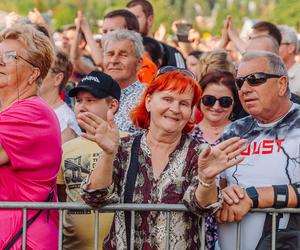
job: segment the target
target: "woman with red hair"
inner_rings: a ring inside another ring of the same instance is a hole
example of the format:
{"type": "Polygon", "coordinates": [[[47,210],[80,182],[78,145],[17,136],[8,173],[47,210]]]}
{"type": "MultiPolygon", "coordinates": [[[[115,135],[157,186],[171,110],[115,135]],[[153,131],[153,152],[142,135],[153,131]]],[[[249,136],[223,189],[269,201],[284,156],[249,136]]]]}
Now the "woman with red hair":
{"type": "MultiPolygon", "coordinates": [[[[132,113],[132,120],[137,127],[144,129],[144,133],[123,138],[119,141],[119,131],[114,121],[112,112],[108,111],[107,122],[89,113],[79,115],[80,126],[86,130],[85,137],[96,142],[103,150],[95,168],[88,178],[82,184],[82,197],[88,205],[99,206],[117,202],[128,203],[150,203],[185,204],[190,212],[171,212],[170,221],[170,234],[169,249],[199,249],[201,244],[199,235],[200,215],[207,215],[216,212],[222,204],[222,195],[217,187],[215,179],[216,175],[225,169],[238,163],[243,160],[238,155],[242,152],[244,141],[234,137],[213,148],[207,147],[193,139],[188,134],[192,129],[194,124],[191,117],[193,107],[200,100],[201,90],[190,71],[169,66],[160,69],[153,81],[146,89],[139,104],[132,113]]],[[[165,227],[167,218],[166,213],[158,212],[135,212],[135,232],[134,249],[166,249],[166,236],[165,227]]],[[[120,211],[115,213],[115,219],[109,235],[104,245],[104,249],[130,249],[130,213],[120,211]]]]}

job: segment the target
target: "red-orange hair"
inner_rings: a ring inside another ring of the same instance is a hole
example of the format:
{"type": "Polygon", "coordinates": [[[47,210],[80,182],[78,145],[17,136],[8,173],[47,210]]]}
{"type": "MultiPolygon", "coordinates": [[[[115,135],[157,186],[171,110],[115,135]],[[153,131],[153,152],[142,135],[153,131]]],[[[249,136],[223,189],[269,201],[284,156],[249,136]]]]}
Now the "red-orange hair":
{"type": "MultiPolygon", "coordinates": [[[[200,99],[202,94],[201,89],[197,82],[185,73],[179,70],[174,70],[160,75],[155,78],[152,82],[145,90],[143,94],[140,102],[133,110],[130,115],[131,118],[136,127],[144,129],[148,129],[150,122],[150,113],[146,109],[145,101],[147,96],[152,94],[157,91],[162,91],[166,90],[180,92],[178,93],[183,93],[190,86],[194,91],[194,96],[192,102],[192,108],[198,103],[200,99]]],[[[190,120],[186,125],[183,130],[183,132],[190,132],[193,128],[195,124],[194,120],[190,120]]]]}

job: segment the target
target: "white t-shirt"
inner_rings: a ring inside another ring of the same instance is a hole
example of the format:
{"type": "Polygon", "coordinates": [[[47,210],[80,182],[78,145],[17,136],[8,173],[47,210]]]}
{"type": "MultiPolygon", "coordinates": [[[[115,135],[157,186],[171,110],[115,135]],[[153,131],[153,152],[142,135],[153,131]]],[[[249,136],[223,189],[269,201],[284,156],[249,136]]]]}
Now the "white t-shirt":
{"type": "Polygon", "coordinates": [[[74,113],[69,107],[66,103],[64,103],[56,109],[54,110],[58,118],[61,130],[61,132],[67,128],[71,128],[77,135],[80,135],[81,131],[80,127],[79,127],[74,113]]]}
{"type": "MultiPolygon", "coordinates": [[[[276,122],[271,124],[259,124],[255,119],[250,116],[246,117],[231,124],[224,133],[223,138],[226,139],[235,136],[239,136],[248,140],[248,145],[243,154],[245,158],[243,162],[226,170],[221,174],[221,178],[226,178],[228,185],[238,184],[246,188],[250,186],[260,187],[300,182],[300,106],[294,103],[292,107],[283,118],[276,122]]],[[[248,213],[241,223],[241,249],[246,250],[254,250],[261,236],[265,219],[265,213],[248,213]]],[[[219,226],[219,242],[222,250],[232,250],[235,246],[237,229],[235,223],[226,223],[219,226]]],[[[285,228],[288,221],[289,215],[286,213],[280,221],[279,228],[285,228]]]]}

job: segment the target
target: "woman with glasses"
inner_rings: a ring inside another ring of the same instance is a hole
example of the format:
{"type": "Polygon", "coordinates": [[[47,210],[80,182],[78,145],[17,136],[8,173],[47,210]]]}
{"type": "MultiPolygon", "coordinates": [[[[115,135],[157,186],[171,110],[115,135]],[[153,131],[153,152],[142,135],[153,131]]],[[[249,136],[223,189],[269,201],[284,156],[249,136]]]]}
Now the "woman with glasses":
{"type": "MultiPolygon", "coordinates": [[[[200,83],[202,78],[207,74],[211,72],[229,72],[233,73],[234,71],[234,66],[225,50],[221,49],[217,49],[215,50],[203,53],[199,59],[200,66],[200,70],[197,74],[199,79],[199,83],[200,83]]],[[[203,114],[199,111],[198,107],[194,109],[194,113],[193,115],[196,122],[197,123],[198,123],[202,120],[203,116],[203,114]]]]}
{"type": "MultiPolygon", "coordinates": [[[[195,126],[192,132],[193,138],[203,143],[207,143],[213,146],[217,145],[220,141],[220,138],[223,133],[225,127],[230,124],[232,119],[234,119],[235,115],[239,110],[240,105],[233,75],[228,72],[215,72],[213,73],[209,73],[204,76],[200,82],[201,88],[203,92],[198,107],[202,113],[203,117],[202,121],[195,126]]],[[[218,237],[217,236],[217,228],[216,221],[212,216],[206,217],[206,242],[208,249],[213,249],[218,237]]]]}
{"type": "Polygon", "coordinates": [[[203,118],[201,122],[197,124],[192,132],[193,137],[199,141],[208,143],[215,146],[218,142],[226,126],[231,123],[235,116],[239,111],[241,107],[239,102],[237,90],[236,89],[234,76],[229,72],[213,72],[207,74],[201,79],[200,84],[201,88],[203,92],[200,102],[198,103],[198,107],[203,114],[203,118]]]}
{"type": "MultiPolygon", "coordinates": [[[[0,174],[0,201],[39,202],[56,200],[55,188],[57,175],[61,160],[61,142],[59,125],[55,114],[49,106],[37,95],[38,87],[47,74],[54,57],[53,48],[49,39],[30,25],[16,26],[3,30],[0,35],[0,174]]],[[[58,243],[58,230],[57,211],[27,210],[27,220],[26,249],[57,249],[58,243]]],[[[22,209],[11,210],[6,209],[0,211],[0,249],[21,249],[22,240],[23,220],[22,209]]]]}
{"type": "Polygon", "coordinates": [[[243,149],[244,141],[236,137],[221,143],[215,148],[211,148],[194,140],[188,134],[192,129],[194,124],[191,117],[193,107],[200,99],[201,91],[191,72],[183,69],[168,66],[160,69],[153,81],[145,90],[140,102],[131,115],[133,123],[145,131],[140,135],[135,135],[119,139],[119,133],[111,110],[107,114],[107,122],[89,113],[78,115],[80,126],[86,130],[85,137],[96,142],[103,150],[94,170],[82,184],[81,193],[85,202],[93,206],[101,206],[115,202],[145,204],[183,204],[190,210],[186,212],[170,212],[170,229],[166,232],[167,215],[163,212],[155,211],[135,212],[134,241],[130,236],[131,214],[127,212],[120,211],[116,213],[113,226],[105,243],[104,249],[133,249],[130,244],[136,249],[166,249],[167,236],[169,232],[169,249],[199,249],[201,245],[199,232],[200,226],[200,215],[207,215],[216,212],[222,204],[222,197],[215,180],[215,176],[226,168],[240,162],[243,158],[237,157],[243,149]]]}

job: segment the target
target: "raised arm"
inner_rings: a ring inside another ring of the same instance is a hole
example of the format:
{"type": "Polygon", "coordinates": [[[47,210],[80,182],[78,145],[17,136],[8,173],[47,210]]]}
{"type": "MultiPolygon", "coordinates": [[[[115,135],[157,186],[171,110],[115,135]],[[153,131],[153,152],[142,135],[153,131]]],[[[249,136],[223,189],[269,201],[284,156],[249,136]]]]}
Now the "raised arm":
{"type": "Polygon", "coordinates": [[[32,12],[31,10],[28,14],[28,17],[33,24],[39,25],[45,28],[49,34],[49,37],[51,42],[54,47],[55,45],[55,43],[53,39],[53,31],[37,8],[34,8],[32,12]]]}
{"type": "Polygon", "coordinates": [[[86,63],[83,59],[81,55],[81,50],[79,47],[81,35],[81,24],[80,24],[82,16],[78,13],[78,15],[76,19],[75,20],[76,27],[75,38],[72,43],[71,45],[70,56],[71,61],[73,64],[76,72],[77,71],[83,74],[88,74],[92,71],[95,70],[95,67],[86,63]]]}
{"type": "Polygon", "coordinates": [[[102,48],[99,47],[96,42],[91,31],[88,23],[84,15],[80,11],[78,14],[78,15],[80,19],[80,24],[81,30],[86,38],[87,44],[92,52],[91,55],[95,63],[98,67],[102,67],[103,59],[103,53],[102,48]]]}
{"type": "Polygon", "coordinates": [[[233,23],[231,15],[227,17],[228,25],[228,35],[230,39],[233,43],[239,52],[242,54],[246,51],[246,43],[240,38],[238,30],[236,28],[233,23]]]}

